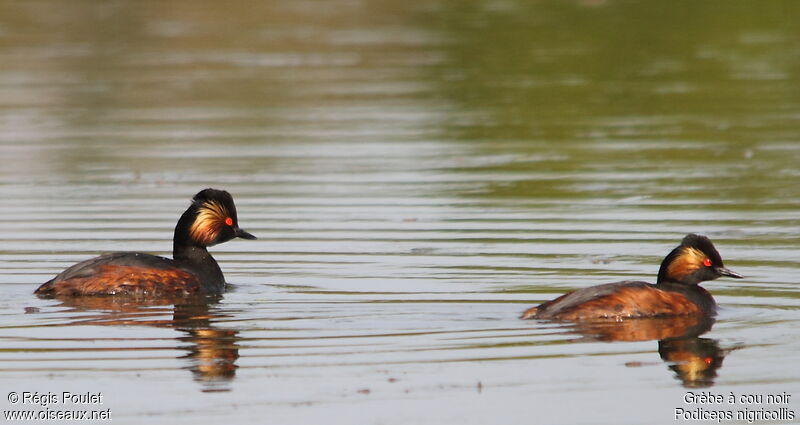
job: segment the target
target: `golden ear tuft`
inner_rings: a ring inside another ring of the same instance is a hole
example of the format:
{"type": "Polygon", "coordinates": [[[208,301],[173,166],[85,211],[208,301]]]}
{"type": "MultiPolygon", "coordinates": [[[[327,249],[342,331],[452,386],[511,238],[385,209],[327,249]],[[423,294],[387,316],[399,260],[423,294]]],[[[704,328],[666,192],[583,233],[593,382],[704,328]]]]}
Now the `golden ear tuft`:
{"type": "Polygon", "coordinates": [[[190,237],[198,243],[204,246],[210,245],[217,237],[222,226],[226,224],[226,220],[231,216],[224,205],[216,201],[210,200],[205,202],[198,208],[198,212],[196,217],[190,228],[190,237]]]}
{"type": "Polygon", "coordinates": [[[669,265],[667,269],[668,276],[679,279],[687,276],[699,269],[707,258],[706,254],[696,248],[686,247],[680,253],[669,265]]]}

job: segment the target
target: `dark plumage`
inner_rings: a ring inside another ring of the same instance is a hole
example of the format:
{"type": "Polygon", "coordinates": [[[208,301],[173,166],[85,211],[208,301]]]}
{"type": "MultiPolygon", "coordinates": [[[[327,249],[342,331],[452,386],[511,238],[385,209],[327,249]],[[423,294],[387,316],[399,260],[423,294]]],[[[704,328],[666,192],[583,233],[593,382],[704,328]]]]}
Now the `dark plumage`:
{"type": "Polygon", "coordinates": [[[715,313],[716,305],[712,295],[698,285],[702,281],[712,280],[722,276],[738,278],[743,277],[724,267],[721,257],[709,239],[702,235],[689,234],[682,241],[680,245],[670,252],[662,262],[657,281],[655,285],[639,281],[625,281],[595,286],[571,292],[525,311],[520,318],[527,319],[550,319],[574,321],[593,319],[681,316],[702,314],[711,315],[715,313]]]}
{"type": "Polygon", "coordinates": [[[212,189],[206,189],[196,194],[189,207],[180,218],[175,229],[173,244],[173,259],[135,252],[122,252],[106,254],[73,265],[37,289],[34,293],[41,296],[68,297],[90,295],[117,295],[154,297],[199,294],[219,294],[224,291],[225,281],[221,270],[206,248],[235,238],[256,239],[253,235],[239,228],[235,206],[229,192],[212,189]]]}

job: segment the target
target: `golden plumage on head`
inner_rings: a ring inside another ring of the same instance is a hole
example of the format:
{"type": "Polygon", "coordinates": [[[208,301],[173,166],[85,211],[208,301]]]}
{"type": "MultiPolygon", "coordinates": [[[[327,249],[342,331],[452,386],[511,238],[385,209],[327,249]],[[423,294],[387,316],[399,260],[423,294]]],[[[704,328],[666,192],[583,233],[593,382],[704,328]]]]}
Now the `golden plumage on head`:
{"type": "Polygon", "coordinates": [[[699,249],[692,247],[684,247],[676,258],[668,265],[668,275],[672,277],[681,279],[697,271],[708,259],[707,255],[699,249]]]}
{"type": "Polygon", "coordinates": [[[217,238],[224,226],[231,227],[235,225],[235,219],[231,213],[224,204],[215,200],[207,200],[199,205],[196,218],[192,224],[189,233],[191,238],[198,243],[204,246],[212,245],[217,238]]]}

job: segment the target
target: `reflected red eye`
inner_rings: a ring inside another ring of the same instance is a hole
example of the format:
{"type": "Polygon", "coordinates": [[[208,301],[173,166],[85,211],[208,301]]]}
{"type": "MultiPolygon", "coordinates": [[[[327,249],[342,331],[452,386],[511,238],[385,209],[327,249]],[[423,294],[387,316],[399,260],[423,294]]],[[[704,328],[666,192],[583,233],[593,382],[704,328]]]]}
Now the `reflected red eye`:
{"type": "Polygon", "coordinates": [[[227,217],[224,222],[225,222],[226,225],[231,226],[233,225],[233,219],[231,217],[227,217]]]}
{"type": "Polygon", "coordinates": [[[707,267],[710,267],[712,265],[712,261],[710,259],[706,258],[703,262],[703,265],[707,267]]]}

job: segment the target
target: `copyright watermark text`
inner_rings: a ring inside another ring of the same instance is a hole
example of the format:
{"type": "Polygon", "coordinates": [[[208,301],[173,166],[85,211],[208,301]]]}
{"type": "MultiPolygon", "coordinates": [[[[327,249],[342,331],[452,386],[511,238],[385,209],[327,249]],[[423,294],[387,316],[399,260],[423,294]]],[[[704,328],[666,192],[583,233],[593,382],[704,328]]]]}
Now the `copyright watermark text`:
{"type": "Polygon", "coordinates": [[[68,391],[58,392],[18,391],[7,392],[6,398],[8,403],[18,409],[2,411],[7,421],[48,421],[52,420],[69,421],[101,421],[112,420],[110,408],[103,409],[104,397],[101,392],[72,392],[68,391]]]}

